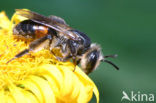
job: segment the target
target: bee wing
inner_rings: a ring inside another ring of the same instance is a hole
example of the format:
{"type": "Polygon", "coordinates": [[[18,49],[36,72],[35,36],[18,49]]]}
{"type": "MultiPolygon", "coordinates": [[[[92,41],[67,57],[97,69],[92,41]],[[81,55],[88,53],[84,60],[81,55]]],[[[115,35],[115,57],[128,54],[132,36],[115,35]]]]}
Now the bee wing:
{"type": "Polygon", "coordinates": [[[64,28],[59,25],[62,25],[66,27],[69,27],[67,25],[63,24],[62,24],[56,20],[54,19],[49,18],[45,16],[39,14],[28,10],[22,9],[16,9],[16,14],[27,18],[37,23],[44,25],[53,29],[57,31],[61,32],[65,34],[65,30],[66,32],[65,28],[64,28]]]}
{"type": "Polygon", "coordinates": [[[65,20],[60,17],[54,15],[51,15],[47,17],[61,24],[68,25],[65,20]]]}

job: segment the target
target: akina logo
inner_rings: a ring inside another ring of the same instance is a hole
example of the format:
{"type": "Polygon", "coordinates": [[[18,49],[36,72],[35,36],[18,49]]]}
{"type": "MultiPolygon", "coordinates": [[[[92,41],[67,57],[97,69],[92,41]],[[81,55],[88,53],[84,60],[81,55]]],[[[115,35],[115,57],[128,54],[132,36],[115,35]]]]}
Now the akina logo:
{"type": "Polygon", "coordinates": [[[132,91],[128,94],[124,91],[122,93],[123,95],[121,99],[121,101],[129,101],[134,102],[132,101],[136,101],[140,102],[138,101],[145,102],[153,102],[154,100],[154,94],[150,93],[150,94],[141,93],[140,91],[136,92],[132,91]]]}

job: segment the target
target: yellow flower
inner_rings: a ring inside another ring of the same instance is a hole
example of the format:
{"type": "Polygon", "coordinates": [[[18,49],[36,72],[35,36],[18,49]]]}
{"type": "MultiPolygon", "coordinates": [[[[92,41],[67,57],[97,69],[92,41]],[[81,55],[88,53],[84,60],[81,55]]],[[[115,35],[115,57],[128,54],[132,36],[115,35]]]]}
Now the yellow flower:
{"type": "Polygon", "coordinates": [[[15,60],[14,60],[8,64],[6,64],[6,62],[16,55],[18,52],[26,48],[27,48],[29,43],[25,43],[24,41],[15,39],[12,34],[12,28],[15,24],[20,22],[22,20],[27,19],[14,14],[12,21],[9,20],[5,13],[6,12],[1,12],[0,15],[0,102],[3,103],[86,103],[90,101],[92,97],[93,93],[94,93],[97,99],[97,103],[99,102],[99,93],[93,81],[78,67],[76,67],[76,71],[74,73],[73,71],[74,67],[73,63],[69,62],[60,62],[56,60],[55,59],[53,55],[47,50],[42,50],[36,53],[31,53],[15,60]]]}

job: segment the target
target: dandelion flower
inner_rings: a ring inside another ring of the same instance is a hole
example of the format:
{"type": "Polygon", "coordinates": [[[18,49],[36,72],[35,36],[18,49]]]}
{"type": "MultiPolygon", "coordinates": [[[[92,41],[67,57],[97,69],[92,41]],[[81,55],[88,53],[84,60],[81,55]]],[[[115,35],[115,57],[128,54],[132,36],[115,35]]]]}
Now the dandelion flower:
{"type": "Polygon", "coordinates": [[[13,61],[8,64],[5,63],[9,60],[20,51],[28,47],[28,44],[21,40],[17,40],[13,37],[12,32],[12,28],[13,26],[26,18],[21,17],[15,14],[14,15],[11,21],[9,20],[4,11],[3,11],[1,12],[0,13],[0,102],[3,103],[88,103],[91,99],[94,93],[97,99],[97,103],[99,102],[99,93],[97,88],[93,81],[77,66],[75,71],[73,72],[74,67],[73,63],[69,62],[61,62],[57,61],[51,53],[47,50],[42,50],[36,53],[32,53],[28,55],[26,55],[13,61]]]}

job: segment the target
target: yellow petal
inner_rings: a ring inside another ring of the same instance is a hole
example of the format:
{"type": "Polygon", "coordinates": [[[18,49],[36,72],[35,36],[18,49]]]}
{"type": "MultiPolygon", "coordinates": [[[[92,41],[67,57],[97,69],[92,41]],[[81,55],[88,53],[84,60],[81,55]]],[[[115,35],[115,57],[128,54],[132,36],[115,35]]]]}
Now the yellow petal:
{"type": "MultiPolygon", "coordinates": [[[[20,88],[18,88],[14,86],[9,86],[9,90],[11,93],[11,94],[15,100],[15,103],[26,103],[35,102],[33,101],[32,100],[32,99],[25,98],[27,97],[25,96],[22,89],[20,88]]],[[[25,90],[25,92],[26,92],[26,91],[25,90]]]]}
{"type": "Polygon", "coordinates": [[[7,29],[8,29],[9,25],[10,25],[10,21],[6,15],[7,14],[3,11],[1,12],[0,13],[0,28],[7,29]]]}
{"type": "Polygon", "coordinates": [[[26,80],[25,80],[22,82],[21,83],[25,88],[25,89],[30,91],[35,95],[36,99],[40,102],[44,102],[44,99],[43,94],[40,90],[40,89],[36,84],[31,81],[33,80],[28,79],[26,80]]]}
{"type": "Polygon", "coordinates": [[[99,103],[99,92],[95,84],[94,87],[93,91],[96,97],[97,103],[99,103]]]}
{"type": "Polygon", "coordinates": [[[47,81],[40,77],[36,76],[30,76],[30,78],[32,81],[37,87],[40,91],[41,95],[42,93],[43,103],[55,103],[56,102],[55,97],[54,93],[53,95],[52,87],[51,89],[47,81]]]}

